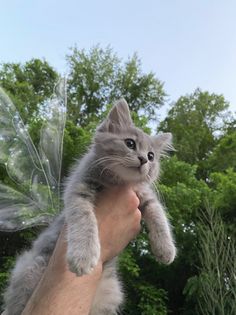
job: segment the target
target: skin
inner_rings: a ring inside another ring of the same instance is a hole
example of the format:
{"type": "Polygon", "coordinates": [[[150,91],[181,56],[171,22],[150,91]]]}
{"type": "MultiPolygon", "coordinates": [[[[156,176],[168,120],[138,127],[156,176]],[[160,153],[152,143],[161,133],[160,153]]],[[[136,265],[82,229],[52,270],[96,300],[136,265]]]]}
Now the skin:
{"type": "Polygon", "coordinates": [[[101,255],[98,263],[91,274],[78,277],[69,271],[65,258],[66,251],[65,228],[61,233],[48,266],[40,282],[22,314],[27,315],[31,314],[38,315],[85,315],[89,314],[90,309],[102,272],[104,263],[109,260],[118,255],[137,234],[140,230],[141,213],[138,208],[139,204],[139,199],[130,187],[123,187],[121,188],[113,188],[102,194],[97,201],[97,206],[95,211],[98,223],[101,248],[101,255]]]}

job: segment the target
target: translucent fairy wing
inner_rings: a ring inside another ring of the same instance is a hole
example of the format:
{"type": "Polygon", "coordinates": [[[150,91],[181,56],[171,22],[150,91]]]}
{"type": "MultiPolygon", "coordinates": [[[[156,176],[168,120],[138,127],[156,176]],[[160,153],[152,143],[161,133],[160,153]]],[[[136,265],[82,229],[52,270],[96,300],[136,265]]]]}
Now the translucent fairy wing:
{"type": "Polygon", "coordinates": [[[41,159],[44,163],[46,172],[52,188],[60,185],[61,168],[62,164],[63,142],[64,131],[65,127],[66,115],[66,85],[64,80],[60,80],[55,90],[57,97],[52,98],[49,102],[46,102],[45,106],[45,113],[44,117],[46,117],[44,125],[41,129],[39,151],[41,159]]]}
{"type": "Polygon", "coordinates": [[[12,185],[10,186],[5,183],[0,182],[0,230],[17,230],[36,225],[49,223],[55,215],[60,209],[60,179],[62,160],[63,142],[63,138],[66,116],[66,88],[64,80],[60,80],[51,99],[43,104],[41,108],[41,116],[43,123],[40,133],[40,139],[38,151],[35,147],[29,133],[13,103],[0,87],[0,163],[4,164],[8,174],[11,179],[12,185]]]}
{"type": "MultiPolygon", "coordinates": [[[[44,104],[45,112],[45,118],[43,126],[40,133],[39,154],[41,160],[43,164],[45,173],[47,178],[47,184],[50,188],[53,193],[57,195],[57,199],[60,200],[61,184],[61,170],[62,166],[63,146],[63,140],[65,127],[66,117],[66,84],[65,79],[63,80],[61,79],[55,88],[55,96],[49,101],[44,104]]],[[[58,202],[56,206],[58,211],[60,210],[60,202],[58,202]]]]}
{"type": "MultiPolygon", "coordinates": [[[[47,224],[49,221],[49,210],[44,210],[48,204],[46,201],[45,204],[39,204],[38,200],[26,193],[22,193],[16,189],[6,185],[0,183],[0,198],[1,202],[0,209],[0,230],[5,231],[11,231],[23,229],[32,226],[39,224],[47,224]]],[[[47,192],[45,197],[47,198],[47,192]]]]}

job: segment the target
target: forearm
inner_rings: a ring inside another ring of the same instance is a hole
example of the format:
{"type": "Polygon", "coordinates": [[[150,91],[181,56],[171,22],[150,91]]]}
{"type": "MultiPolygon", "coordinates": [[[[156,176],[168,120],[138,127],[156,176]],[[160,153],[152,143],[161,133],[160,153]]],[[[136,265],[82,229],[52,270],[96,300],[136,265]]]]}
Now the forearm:
{"type": "MultiPolygon", "coordinates": [[[[102,263],[98,264],[91,274],[80,277],[78,277],[68,269],[67,264],[63,260],[65,257],[65,246],[61,246],[61,242],[65,243],[64,240],[60,239],[47,269],[29,302],[26,307],[22,315],[28,315],[32,314],[37,315],[64,315],[65,313],[69,315],[85,315],[89,314],[91,306],[102,271],[102,263]]],[[[60,238],[62,238],[61,234],[60,238]]]]}

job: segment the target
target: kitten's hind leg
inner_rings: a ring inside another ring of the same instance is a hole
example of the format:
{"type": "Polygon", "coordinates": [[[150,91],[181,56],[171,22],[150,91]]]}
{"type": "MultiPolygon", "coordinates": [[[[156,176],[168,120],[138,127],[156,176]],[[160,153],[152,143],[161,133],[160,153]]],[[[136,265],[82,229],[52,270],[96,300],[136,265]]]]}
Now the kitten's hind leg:
{"type": "Polygon", "coordinates": [[[53,251],[61,229],[63,225],[64,221],[63,216],[59,216],[53,223],[50,227],[45,230],[35,241],[31,250],[25,252],[18,258],[15,266],[12,272],[9,285],[4,295],[4,297],[6,308],[4,315],[20,315],[24,309],[27,303],[33,292],[40,280],[48,264],[48,262],[53,251]]]}
{"type": "Polygon", "coordinates": [[[4,315],[20,315],[24,309],[28,301],[40,279],[47,265],[48,259],[42,256],[36,256],[35,258],[35,253],[32,251],[27,251],[19,258],[16,265],[14,269],[10,280],[10,284],[4,296],[5,301],[6,305],[6,309],[4,315]]]}
{"type": "Polygon", "coordinates": [[[89,315],[115,315],[119,313],[119,308],[123,301],[123,294],[120,282],[117,275],[116,264],[116,258],[115,258],[104,265],[104,269],[102,275],[102,277],[99,283],[92,306],[91,310],[89,315]]]}

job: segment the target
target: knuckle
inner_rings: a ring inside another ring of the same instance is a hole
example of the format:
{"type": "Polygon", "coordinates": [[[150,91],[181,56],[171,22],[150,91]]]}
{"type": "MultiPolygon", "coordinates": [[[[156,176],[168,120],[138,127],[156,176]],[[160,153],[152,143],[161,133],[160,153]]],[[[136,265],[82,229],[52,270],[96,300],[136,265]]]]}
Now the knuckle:
{"type": "Polygon", "coordinates": [[[138,208],[140,202],[139,199],[134,191],[130,189],[129,191],[128,189],[128,195],[127,197],[130,209],[133,210],[137,208],[138,208]]]}
{"type": "Polygon", "coordinates": [[[134,216],[134,223],[133,227],[134,233],[135,235],[139,233],[141,229],[141,214],[140,210],[137,209],[137,211],[135,211],[134,216]]]}
{"type": "Polygon", "coordinates": [[[133,233],[135,237],[138,233],[139,235],[139,233],[141,229],[141,224],[140,223],[136,224],[133,228],[133,233]]]}
{"type": "Polygon", "coordinates": [[[141,212],[137,207],[137,210],[135,212],[135,218],[138,223],[142,222],[141,221],[142,216],[141,212]]]}

